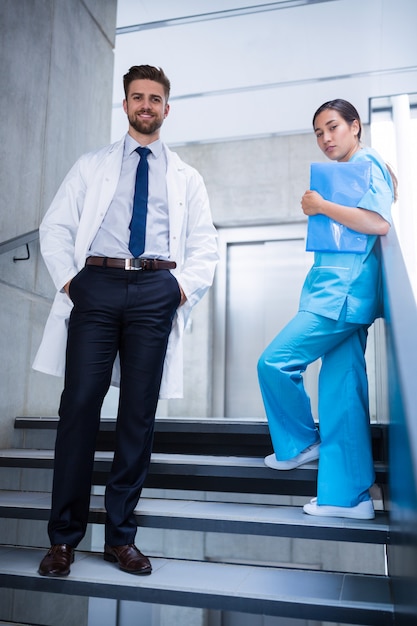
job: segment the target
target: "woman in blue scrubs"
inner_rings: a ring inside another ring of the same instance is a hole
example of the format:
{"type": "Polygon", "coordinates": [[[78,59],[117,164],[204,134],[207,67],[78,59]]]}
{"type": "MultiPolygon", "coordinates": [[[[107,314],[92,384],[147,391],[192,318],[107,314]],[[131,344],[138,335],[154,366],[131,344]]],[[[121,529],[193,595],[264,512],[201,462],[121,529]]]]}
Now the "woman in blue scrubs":
{"type": "Polygon", "coordinates": [[[366,253],[331,252],[315,253],[314,263],[307,276],[302,290],[298,312],[264,351],[258,362],[258,376],[274,450],[264,461],[268,466],[280,470],[291,469],[319,458],[317,497],[304,506],[305,513],[322,516],[370,519],[375,515],[369,491],[375,479],[370,435],[368,389],[365,355],[368,328],[379,314],[381,302],[381,266],[379,237],[388,234],[391,222],[391,206],[394,199],[394,177],[381,158],[374,150],[361,146],[361,122],[358,112],[348,101],[339,99],[324,103],[313,116],[313,126],[319,147],[330,160],[340,162],[371,161],[371,187],[354,208],[327,201],[318,192],[309,190],[302,196],[301,207],[306,216],[322,214],[356,231],[367,235],[366,253]],[[303,373],[309,364],[320,358],[322,362],[319,378],[319,400],[318,404],[320,432],[316,427],[311,411],[310,401],[303,384],[303,373]]]}

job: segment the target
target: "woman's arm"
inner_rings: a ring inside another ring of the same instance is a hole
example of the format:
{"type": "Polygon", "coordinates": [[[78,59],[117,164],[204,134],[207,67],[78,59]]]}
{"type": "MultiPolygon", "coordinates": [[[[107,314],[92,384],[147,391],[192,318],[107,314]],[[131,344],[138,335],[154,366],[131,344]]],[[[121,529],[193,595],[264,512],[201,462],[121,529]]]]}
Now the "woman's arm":
{"type": "Polygon", "coordinates": [[[389,232],[390,225],[383,217],[374,211],[359,208],[343,206],[326,200],[316,191],[309,190],[304,193],[301,202],[302,209],[305,215],[310,216],[322,214],[336,221],[357,232],[370,235],[385,235],[389,232]]]}

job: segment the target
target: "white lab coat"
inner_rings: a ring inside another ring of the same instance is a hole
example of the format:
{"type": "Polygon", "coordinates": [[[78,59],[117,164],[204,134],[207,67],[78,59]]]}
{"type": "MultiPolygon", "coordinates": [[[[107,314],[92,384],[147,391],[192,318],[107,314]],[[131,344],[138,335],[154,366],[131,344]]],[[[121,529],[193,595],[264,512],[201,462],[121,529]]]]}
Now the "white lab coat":
{"type": "MultiPolygon", "coordinates": [[[[64,180],[42,222],[39,229],[42,254],[57,291],[45,328],[41,343],[33,364],[34,369],[53,375],[60,376],[64,375],[68,319],[73,305],[62,287],[83,268],[89,247],[99,228],[116,190],[121,169],[125,138],[99,151],[83,155],[75,164],[64,180]]],[[[211,217],[208,198],[204,183],[199,173],[180,159],[178,155],[164,146],[167,159],[167,188],[170,230],[170,259],[177,263],[176,269],[172,271],[187,296],[187,302],[177,310],[169,339],[160,394],[160,398],[178,398],[183,396],[183,368],[182,335],[191,309],[202,297],[212,283],[218,258],[217,236],[211,217]]],[[[116,361],[112,382],[117,385],[119,373],[116,361]]]]}

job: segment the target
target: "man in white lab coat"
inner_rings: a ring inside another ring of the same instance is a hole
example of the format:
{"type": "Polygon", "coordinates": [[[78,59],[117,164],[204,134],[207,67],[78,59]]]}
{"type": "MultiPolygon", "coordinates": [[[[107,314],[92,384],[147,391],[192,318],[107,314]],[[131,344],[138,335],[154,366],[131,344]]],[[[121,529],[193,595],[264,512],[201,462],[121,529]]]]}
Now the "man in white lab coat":
{"type": "Polygon", "coordinates": [[[131,574],[151,574],[151,562],[135,547],[136,523],[134,513],[149,466],[158,397],[182,398],[182,334],[190,311],[211,285],[218,257],[216,232],[212,222],[206,189],[199,173],[185,163],[160,140],[160,129],[169,111],[169,80],[160,68],[144,65],[132,67],[124,77],[125,98],[123,105],[129,124],[128,132],[122,140],[99,151],[83,155],[66,176],[40,226],[41,251],[57,291],[34,364],[34,369],[58,376],[66,375],[60,406],[56,443],[51,515],[48,526],[51,548],[40,564],[39,573],[45,576],[68,576],[74,557],[74,550],[84,536],[87,524],[95,445],[102,403],[112,380],[120,382],[120,396],[117,420],[115,455],[106,487],[106,513],[104,558],[131,574]],[[144,250],[133,255],[130,240],[135,228],[130,228],[134,203],[136,172],[142,158],[148,162],[147,183],[148,193],[144,250]]]}

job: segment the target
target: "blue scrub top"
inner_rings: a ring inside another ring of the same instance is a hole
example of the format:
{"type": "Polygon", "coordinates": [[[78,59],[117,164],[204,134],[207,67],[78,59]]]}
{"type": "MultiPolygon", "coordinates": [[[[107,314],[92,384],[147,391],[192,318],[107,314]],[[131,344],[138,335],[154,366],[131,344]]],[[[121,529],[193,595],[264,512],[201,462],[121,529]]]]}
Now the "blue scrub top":
{"type": "MultiPolygon", "coordinates": [[[[380,313],[382,297],[382,283],[379,236],[369,234],[366,252],[361,254],[336,252],[315,253],[314,263],[307,276],[302,289],[299,307],[299,311],[308,311],[335,320],[342,318],[351,323],[371,324],[380,313]]],[[[371,160],[371,175],[370,188],[356,206],[376,212],[391,224],[391,206],[394,198],[393,185],[391,177],[384,162],[375,150],[368,148],[362,148],[351,157],[350,161],[371,160]]]]}

